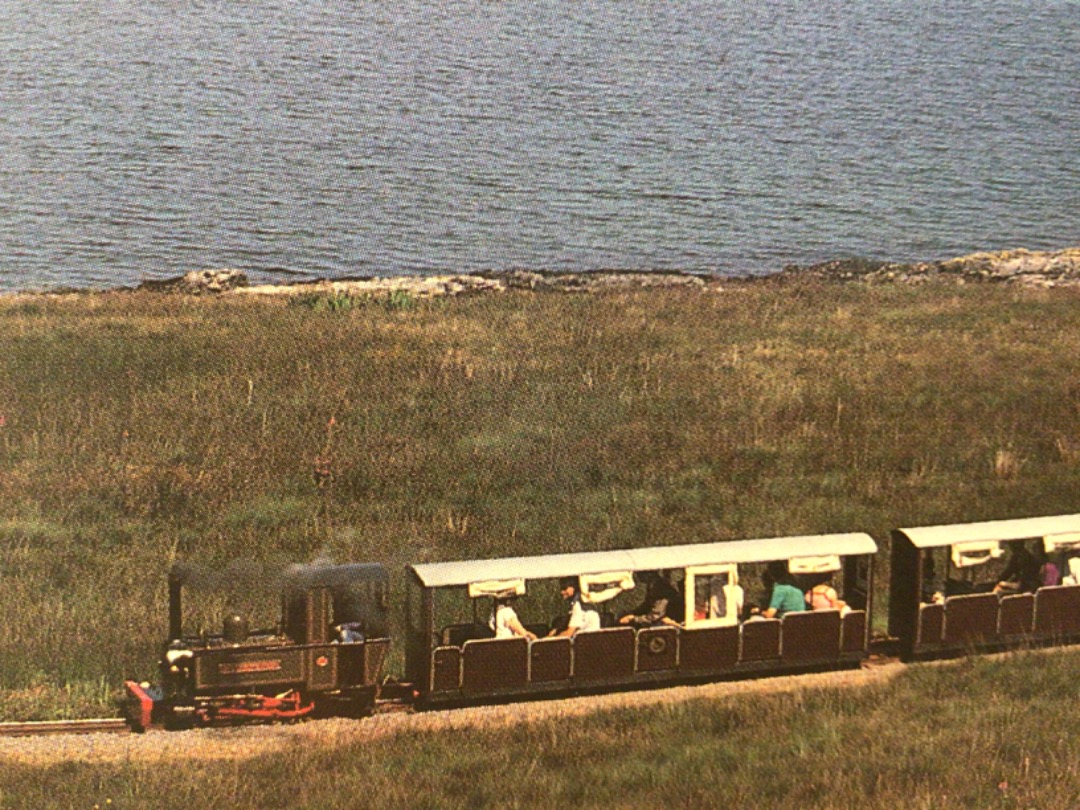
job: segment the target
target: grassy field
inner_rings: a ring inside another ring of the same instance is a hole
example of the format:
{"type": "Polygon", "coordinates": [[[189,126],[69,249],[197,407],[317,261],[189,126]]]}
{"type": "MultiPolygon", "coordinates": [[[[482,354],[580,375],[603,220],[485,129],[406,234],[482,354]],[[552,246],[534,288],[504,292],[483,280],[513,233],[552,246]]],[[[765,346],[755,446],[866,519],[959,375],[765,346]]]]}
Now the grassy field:
{"type": "Polygon", "coordinates": [[[102,714],[125,676],[149,677],[165,630],[165,571],[174,560],[377,560],[399,569],[406,562],[853,530],[884,536],[894,526],[1078,511],[1080,472],[1080,296],[1071,290],[1028,291],[998,286],[857,286],[779,282],[723,285],[723,289],[613,292],[593,295],[511,294],[422,301],[399,296],[383,301],[206,299],[138,293],[0,299],[0,690],[0,720],[102,714]]]}
{"type": "Polygon", "coordinates": [[[372,739],[364,733],[364,720],[322,744],[316,739],[277,752],[223,761],[208,759],[149,761],[136,757],[109,763],[7,764],[0,772],[0,808],[176,808],[227,806],[236,810],[368,808],[513,808],[517,807],[634,808],[756,808],[772,806],[811,806],[825,810],[905,807],[917,810],[1012,808],[1071,810],[1080,804],[1079,730],[1071,716],[1080,651],[966,659],[946,665],[911,666],[893,680],[855,688],[815,687],[793,691],[687,701],[522,721],[515,725],[465,727],[438,733],[409,732],[372,739]]]}

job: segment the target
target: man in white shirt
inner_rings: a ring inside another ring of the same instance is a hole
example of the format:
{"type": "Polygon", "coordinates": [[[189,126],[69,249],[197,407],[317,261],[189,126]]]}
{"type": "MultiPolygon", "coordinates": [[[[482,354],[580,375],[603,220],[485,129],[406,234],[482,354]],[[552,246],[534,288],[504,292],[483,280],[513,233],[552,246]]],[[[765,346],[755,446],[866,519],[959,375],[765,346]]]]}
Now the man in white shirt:
{"type": "Polygon", "coordinates": [[[560,592],[564,600],[570,601],[570,611],[567,627],[561,631],[552,630],[548,636],[572,636],[578,632],[587,632],[601,629],[600,615],[594,606],[583,604],[579,595],[577,579],[573,577],[566,577],[560,580],[560,592]]]}

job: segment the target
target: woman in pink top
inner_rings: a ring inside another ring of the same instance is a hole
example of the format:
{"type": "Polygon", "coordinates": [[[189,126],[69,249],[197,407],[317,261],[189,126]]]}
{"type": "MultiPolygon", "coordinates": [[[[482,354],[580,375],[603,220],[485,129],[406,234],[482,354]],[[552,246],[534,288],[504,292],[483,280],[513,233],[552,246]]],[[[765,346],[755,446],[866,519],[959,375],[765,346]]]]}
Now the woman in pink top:
{"type": "Polygon", "coordinates": [[[1036,561],[1039,565],[1039,587],[1049,587],[1059,585],[1061,581],[1061,575],[1058,567],[1054,562],[1050,561],[1044,548],[1040,542],[1035,545],[1034,556],[1036,561]]]}
{"type": "Polygon", "coordinates": [[[822,610],[831,609],[842,610],[846,607],[846,603],[838,597],[836,590],[831,586],[829,577],[811,588],[805,595],[805,599],[809,607],[813,610],[822,610]]]}

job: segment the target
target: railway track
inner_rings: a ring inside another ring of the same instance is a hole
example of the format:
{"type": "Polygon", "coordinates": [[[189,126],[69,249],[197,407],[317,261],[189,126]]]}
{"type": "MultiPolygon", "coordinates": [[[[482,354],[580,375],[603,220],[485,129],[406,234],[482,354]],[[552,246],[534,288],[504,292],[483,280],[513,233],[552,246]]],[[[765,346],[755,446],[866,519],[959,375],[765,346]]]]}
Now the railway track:
{"type": "Polygon", "coordinates": [[[130,733],[130,728],[126,721],[120,718],[104,718],[98,719],[47,721],[13,722],[0,723],[0,737],[42,736],[66,734],[85,734],[98,733],[117,734],[130,733]]]}
{"type": "MultiPolygon", "coordinates": [[[[126,734],[131,732],[131,727],[126,720],[119,718],[100,718],[95,719],[48,721],[0,722],[0,738],[59,735],[81,735],[98,733],[107,734],[126,734]]],[[[415,710],[411,705],[399,700],[385,700],[379,702],[374,711],[376,715],[411,713],[415,710]]]]}
{"type": "MultiPolygon", "coordinates": [[[[8,722],[0,722],[0,738],[60,735],[82,735],[98,733],[107,734],[127,734],[132,732],[128,722],[120,717],[76,720],[8,722]]],[[[395,696],[394,698],[379,700],[374,708],[373,715],[415,714],[415,706],[410,702],[395,696]]],[[[861,669],[882,669],[900,665],[899,658],[884,654],[872,654],[862,664],[861,669]]]]}

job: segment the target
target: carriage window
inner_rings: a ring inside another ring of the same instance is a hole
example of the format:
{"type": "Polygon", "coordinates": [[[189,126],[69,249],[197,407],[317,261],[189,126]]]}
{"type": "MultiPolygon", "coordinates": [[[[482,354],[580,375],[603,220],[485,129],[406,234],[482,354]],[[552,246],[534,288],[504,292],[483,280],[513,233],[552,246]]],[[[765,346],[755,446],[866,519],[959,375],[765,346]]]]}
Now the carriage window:
{"type": "Polygon", "coordinates": [[[720,574],[716,575],[699,577],[695,579],[695,619],[712,619],[723,618],[728,615],[728,601],[724,594],[724,589],[729,583],[729,578],[727,574],[720,574]]]}
{"type": "Polygon", "coordinates": [[[686,574],[687,602],[692,599],[693,605],[687,605],[688,626],[720,626],[736,624],[739,620],[743,603],[742,589],[739,584],[735,565],[724,565],[693,568],[688,568],[686,574]]]}

